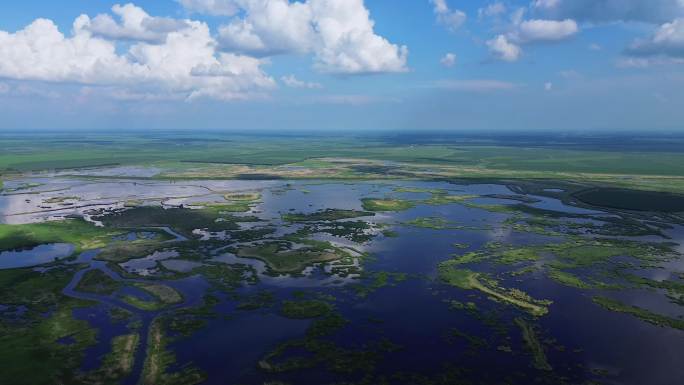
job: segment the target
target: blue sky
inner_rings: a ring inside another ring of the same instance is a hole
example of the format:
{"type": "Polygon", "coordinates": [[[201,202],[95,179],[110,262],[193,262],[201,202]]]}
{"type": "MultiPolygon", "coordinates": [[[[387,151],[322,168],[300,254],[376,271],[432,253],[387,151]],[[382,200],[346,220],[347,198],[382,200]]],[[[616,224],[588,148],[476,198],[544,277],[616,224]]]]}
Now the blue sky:
{"type": "Polygon", "coordinates": [[[141,0],[130,3],[99,0],[59,1],[25,0],[0,4],[0,129],[207,129],[299,131],[304,130],[428,130],[471,131],[521,130],[558,131],[637,130],[684,130],[684,0],[528,0],[512,1],[400,0],[141,0]]]}

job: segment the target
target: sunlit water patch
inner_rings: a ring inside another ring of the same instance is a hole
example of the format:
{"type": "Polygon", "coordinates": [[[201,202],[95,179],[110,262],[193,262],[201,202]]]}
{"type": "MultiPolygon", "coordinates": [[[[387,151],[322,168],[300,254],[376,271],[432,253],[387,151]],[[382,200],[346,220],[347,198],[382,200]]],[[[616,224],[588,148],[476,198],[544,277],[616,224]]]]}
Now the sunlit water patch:
{"type": "Polygon", "coordinates": [[[40,245],[28,250],[8,251],[0,252],[0,269],[4,269],[25,267],[34,266],[51,262],[67,257],[73,254],[75,248],[72,244],[60,243],[40,245]]]}

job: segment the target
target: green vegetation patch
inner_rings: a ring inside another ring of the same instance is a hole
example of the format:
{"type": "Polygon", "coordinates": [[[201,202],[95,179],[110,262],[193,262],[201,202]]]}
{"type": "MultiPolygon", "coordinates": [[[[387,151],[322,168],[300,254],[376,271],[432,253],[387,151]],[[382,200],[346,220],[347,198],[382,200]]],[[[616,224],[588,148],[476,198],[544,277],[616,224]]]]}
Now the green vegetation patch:
{"type": "Polygon", "coordinates": [[[180,293],[169,286],[160,284],[140,283],[135,283],[134,286],[148,293],[154,297],[154,300],[145,300],[132,295],[126,295],[122,297],[123,301],[141,310],[148,311],[158,311],[170,305],[181,303],[183,299],[180,293]]]}
{"type": "Polygon", "coordinates": [[[141,381],[141,385],[192,385],[200,383],[205,380],[205,375],[195,368],[189,367],[185,367],[181,372],[169,372],[169,367],[176,362],[176,356],[168,349],[169,339],[164,333],[163,322],[161,319],[156,319],[151,325],[148,334],[148,343],[141,381]]]}
{"type": "Polygon", "coordinates": [[[260,202],[261,198],[261,192],[234,192],[222,195],[226,202],[218,202],[194,203],[190,206],[202,206],[207,211],[212,211],[219,214],[224,213],[230,213],[247,212],[256,204],[260,202]]]}
{"type": "Polygon", "coordinates": [[[160,207],[141,206],[96,217],[95,219],[101,221],[107,226],[124,228],[163,227],[168,226],[188,237],[193,237],[193,229],[204,229],[214,232],[233,230],[239,230],[238,221],[247,222],[254,218],[240,218],[234,217],[229,214],[222,214],[220,208],[191,209],[185,208],[179,208],[167,209],[160,207]]]}
{"type": "Polygon", "coordinates": [[[30,268],[26,269],[18,269],[0,270],[0,303],[4,305],[26,306],[31,313],[37,314],[49,312],[54,306],[67,298],[62,295],[62,290],[71,280],[78,266],[60,266],[51,269],[44,273],[36,271],[30,268]]]}
{"type": "Polygon", "coordinates": [[[273,242],[251,247],[245,247],[238,250],[237,255],[243,258],[250,258],[263,260],[274,273],[299,273],[307,267],[315,263],[335,261],[350,256],[346,252],[333,246],[327,242],[322,242],[310,241],[308,245],[296,249],[292,249],[292,244],[289,242],[273,242]]]}
{"type": "Polygon", "coordinates": [[[33,224],[11,225],[0,224],[0,251],[24,249],[29,249],[43,244],[56,243],[72,243],[76,249],[75,253],[80,251],[94,249],[105,246],[113,237],[122,235],[121,231],[98,227],[81,219],[69,219],[60,221],[52,221],[33,224]]]}
{"type": "Polygon", "coordinates": [[[586,282],[581,278],[571,273],[566,272],[556,269],[551,268],[548,273],[548,277],[559,283],[564,285],[581,289],[591,289],[595,286],[586,282]]]}
{"type": "Polygon", "coordinates": [[[462,204],[465,206],[471,208],[479,209],[494,213],[509,214],[519,212],[515,205],[493,204],[482,204],[467,202],[462,204]]]}
{"type": "Polygon", "coordinates": [[[646,262],[660,262],[674,256],[668,246],[626,241],[622,240],[618,241],[602,239],[603,240],[587,240],[576,238],[574,240],[560,244],[553,244],[544,246],[543,250],[551,253],[557,257],[557,260],[551,263],[553,267],[564,268],[583,267],[607,262],[616,257],[629,257],[646,262]]]}
{"type": "Polygon", "coordinates": [[[163,243],[164,243],[163,239],[137,239],[133,241],[116,241],[109,244],[102,249],[95,259],[116,263],[122,263],[132,259],[141,258],[151,254],[164,246],[163,243]]]}
{"type": "Polygon", "coordinates": [[[671,318],[651,312],[645,309],[630,305],[625,304],[616,300],[605,297],[594,297],[593,302],[607,310],[617,312],[629,314],[651,324],[662,327],[670,327],[675,329],[684,330],[684,320],[671,318]]]}
{"type": "Polygon", "coordinates": [[[361,220],[356,221],[324,222],[315,224],[308,227],[308,231],[311,233],[326,233],[338,237],[347,239],[357,243],[367,243],[376,237],[378,232],[374,231],[380,226],[361,220]]]}
{"type": "Polygon", "coordinates": [[[549,371],[553,370],[547,359],[544,349],[537,335],[535,328],[528,322],[521,318],[516,318],[514,321],[521,330],[523,339],[527,348],[532,354],[532,366],[538,370],[549,371]]]}
{"type": "Polygon", "coordinates": [[[442,281],[450,285],[466,290],[477,290],[487,295],[492,299],[516,306],[535,316],[545,316],[548,312],[548,306],[552,304],[552,301],[546,300],[538,300],[531,297],[526,293],[518,289],[508,289],[500,287],[496,281],[482,273],[475,272],[470,270],[458,268],[458,264],[451,261],[446,261],[439,264],[439,276],[442,281]]]}
{"type": "Polygon", "coordinates": [[[102,271],[97,269],[87,271],[79,282],[75,289],[78,291],[88,293],[103,295],[111,295],[122,287],[122,283],[115,280],[102,271]]]}
{"type": "Polygon", "coordinates": [[[433,193],[432,197],[422,202],[422,203],[430,205],[446,205],[454,203],[462,203],[466,202],[471,199],[478,198],[478,195],[449,195],[446,193],[433,193]]]}
{"type": "Polygon", "coordinates": [[[147,311],[157,311],[163,309],[166,305],[156,300],[150,301],[144,300],[132,295],[127,295],[120,298],[125,302],[130,305],[140,310],[147,311]]]}
{"type": "Polygon", "coordinates": [[[326,302],[318,300],[309,300],[305,301],[284,301],[280,311],[282,315],[288,318],[299,319],[305,319],[321,317],[331,313],[333,309],[332,305],[331,305],[326,302]]]}
{"type": "Polygon", "coordinates": [[[161,302],[167,305],[181,303],[183,299],[180,293],[171,287],[166,285],[158,284],[136,283],[135,286],[151,294],[161,302]]]}
{"type": "Polygon", "coordinates": [[[350,322],[335,311],[330,313],[325,315],[321,318],[314,320],[311,325],[307,330],[307,338],[318,338],[330,335],[346,326],[350,322]]]}
{"type": "Polygon", "coordinates": [[[271,373],[284,373],[316,368],[321,366],[333,373],[346,375],[361,373],[368,377],[375,369],[378,361],[382,358],[383,354],[396,351],[400,347],[387,340],[381,340],[377,342],[366,342],[360,348],[338,346],[335,342],[322,339],[344,327],[349,322],[338,314],[333,312],[313,321],[307,331],[305,338],[291,340],[279,345],[266,355],[257,363],[260,370],[271,373]]]}
{"type": "Polygon", "coordinates": [[[366,198],[362,200],[362,206],[364,210],[375,212],[405,211],[414,207],[416,203],[411,201],[398,199],[386,199],[366,198]]]}
{"type": "Polygon", "coordinates": [[[247,281],[254,284],[254,278],[248,278],[247,275],[254,277],[253,271],[248,266],[219,264],[207,264],[193,270],[193,273],[201,274],[216,289],[223,291],[231,292],[240,287],[247,281]]]}
{"type": "Polygon", "coordinates": [[[134,364],[135,354],[140,344],[140,335],[136,333],[118,336],[112,338],[112,350],[103,359],[101,367],[84,375],[81,382],[89,384],[120,384],[122,380],[131,375],[134,364]]]}
{"type": "Polygon", "coordinates": [[[330,221],[335,221],[343,219],[348,219],[362,217],[368,217],[375,216],[375,212],[353,210],[333,209],[328,209],[308,214],[300,213],[291,213],[282,215],[283,220],[290,222],[307,222],[330,221]]]}
{"type": "Polygon", "coordinates": [[[375,271],[377,272],[364,273],[365,283],[352,286],[357,296],[362,297],[366,297],[379,289],[389,286],[395,286],[400,283],[406,281],[409,276],[405,273],[397,272],[375,271]]]}
{"type": "Polygon", "coordinates": [[[61,299],[51,315],[45,319],[39,315],[26,323],[21,325],[9,326],[2,325],[0,332],[0,359],[3,364],[3,368],[0,372],[0,383],[4,384],[31,385],[49,385],[57,383],[75,383],[78,375],[78,371],[86,349],[96,343],[97,331],[91,327],[87,321],[76,320],[73,316],[73,309],[92,305],[93,304],[67,299],[61,299]]]}
{"type": "Polygon", "coordinates": [[[490,260],[500,264],[513,265],[526,262],[535,262],[541,260],[540,248],[535,246],[523,247],[509,247],[498,244],[488,244],[484,250],[463,254],[465,255],[455,256],[451,263],[453,265],[463,265],[481,262],[490,260]]]}
{"type": "Polygon", "coordinates": [[[269,291],[261,291],[255,295],[252,295],[243,300],[238,304],[236,308],[240,310],[248,311],[261,309],[271,307],[274,303],[276,299],[274,294],[269,291]]]}
{"type": "Polygon", "coordinates": [[[224,198],[228,201],[256,202],[258,202],[261,198],[261,192],[236,192],[224,194],[224,198]]]}
{"type": "Polygon", "coordinates": [[[533,248],[523,247],[521,248],[515,248],[502,251],[497,258],[497,262],[504,264],[515,264],[523,262],[534,262],[542,259],[538,252],[533,248]]]}
{"type": "Polygon", "coordinates": [[[443,230],[453,228],[450,222],[443,218],[437,217],[421,217],[405,222],[405,224],[411,226],[420,228],[424,228],[436,230],[443,230]]]}
{"type": "Polygon", "coordinates": [[[52,197],[45,200],[44,199],[44,203],[49,204],[60,204],[65,203],[65,202],[70,200],[75,201],[79,201],[80,199],[79,197],[73,196],[59,196],[57,197],[52,197]]]}

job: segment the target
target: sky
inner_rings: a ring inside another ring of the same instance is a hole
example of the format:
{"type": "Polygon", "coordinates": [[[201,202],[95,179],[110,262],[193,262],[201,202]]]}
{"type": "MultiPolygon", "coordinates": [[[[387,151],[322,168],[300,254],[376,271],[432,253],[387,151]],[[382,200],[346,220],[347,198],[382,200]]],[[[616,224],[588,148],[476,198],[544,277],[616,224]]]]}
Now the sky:
{"type": "Polygon", "coordinates": [[[615,131],[684,131],[684,0],[197,0],[139,0],[130,3],[107,0],[21,0],[0,3],[0,130],[63,129],[91,130],[110,129],[221,129],[245,132],[266,130],[279,132],[310,131],[505,131],[580,132],[615,131]]]}

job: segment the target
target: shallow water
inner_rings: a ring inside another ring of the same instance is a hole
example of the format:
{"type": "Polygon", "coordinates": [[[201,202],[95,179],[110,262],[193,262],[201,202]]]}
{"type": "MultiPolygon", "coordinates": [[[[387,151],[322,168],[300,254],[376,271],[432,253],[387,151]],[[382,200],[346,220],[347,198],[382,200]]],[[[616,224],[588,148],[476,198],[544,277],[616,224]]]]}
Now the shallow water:
{"type": "Polygon", "coordinates": [[[194,269],[203,265],[202,263],[192,261],[171,259],[172,260],[165,260],[160,263],[167,269],[177,272],[187,273],[192,271],[194,269]]]}
{"type": "Polygon", "coordinates": [[[155,274],[158,270],[157,262],[178,257],[179,253],[173,250],[168,251],[158,251],[142,258],[132,259],[124,263],[119,264],[123,269],[130,273],[142,276],[149,276],[155,274]]]}
{"type": "Polygon", "coordinates": [[[25,267],[35,266],[55,261],[72,255],[75,249],[73,245],[65,243],[57,243],[53,244],[48,244],[40,245],[28,250],[10,251],[6,251],[0,252],[0,269],[7,269],[25,267]]]}

